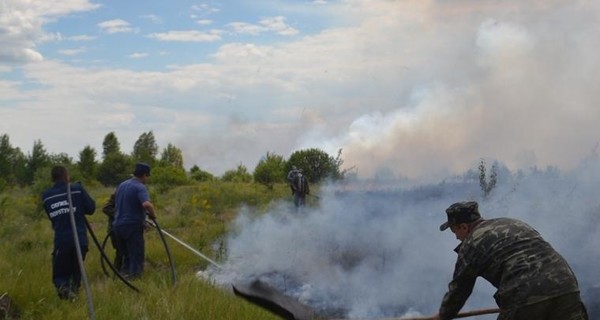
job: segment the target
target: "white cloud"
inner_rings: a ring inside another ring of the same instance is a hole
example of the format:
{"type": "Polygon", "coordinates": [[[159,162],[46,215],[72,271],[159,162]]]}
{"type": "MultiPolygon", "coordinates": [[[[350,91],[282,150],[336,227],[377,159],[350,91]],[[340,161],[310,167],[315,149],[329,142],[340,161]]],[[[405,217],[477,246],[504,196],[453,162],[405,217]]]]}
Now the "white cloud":
{"type": "Polygon", "coordinates": [[[137,53],[133,53],[128,56],[129,57],[133,59],[139,59],[144,58],[148,56],[148,53],[143,53],[135,52],[137,53]]]}
{"type": "Polygon", "coordinates": [[[204,3],[202,4],[196,5],[192,5],[191,8],[192,11],[197,12],[204,14],[211,14],[215,13],[220,12],[220,9],[212,6],[208,4],[204,3]]]}
{"type": "Polygon", "coordinates": [[[1,5],[0,16],[0,63],[20,63],[41,61],[43,56],[36,48],[37,43],[59,39],[60,34],[52,34],[44,32],[42,28],[47,23],[53,21],[58,18],[76,12],[94,10],[100,5],[91,3],[86,0],[40,1],[4,0],[1,5]]]}
{"type": "Polygon", "coordinates": [[[209,32],[205,32],[194,30],[186,30],[182,31],[172,31],[161,33],[154,33],[147,36],[161,41],[168,41],[191,42],[213,42],[221,40],[221,30],[210,30],[209,32]]]}
{"type": "Polygon", "coordinates": [[[299,31],[290,26],[285,23],[285,17],[281,16],[276,17],[261,19],[260,24],[264,26],[268,29],[273,31],[277,33],[277,34],[289,36],[290,35],[294,35],[299,33],[299,31]]]}
{"type": "Polygon", "coordinates": [[[37,40],[38,43],[41,43],[59,41],[64,40],[64,37],[59,33],[43,33],[37,40]]]}
{"type": "Polygon", "coordinates": [[[259,65],[265,62],[261,59],[272,55],[275,51],[275,47],[265,46],[258,46],[253,44],[237,43],[232,43],[221,46],[218,52],[214,55],[220,62],[224,63],[231,63],[237,60],[243,59],[243,61],[255,61],[259,65]]]}
{"type": "Polygon", "coordinates": [[[86,48],[82,47],[74,49],[65,49],[59,50],[59,53],[63,55],[72,56],[80,54],[84,52],[86,52],[86,48]]]}
{"type": "Polygon", "coordinates": [[[163,23],[163,19],[160,17],[156,15],[152,14],[148,14],[146,15],[142,15],[141,17],[148,20],[152,21],[152,22],[157,24],[161,24],[163,23]]]}
{"type": "Polygon", "coordinates": [[[279,17],[274,17],[262,19],[258,24],[253,24],[242,22],[233,22],[226,25],[227,27],[231,28],[234,33],[241,34],[258,35],[265,32],[274,32],[280,35],[288,36],[295,35],[299,33],[299,31],[290,26],[285,23],[285,17],[281,16],[277,16],[279,17]]]}
{"type": "Polygon", "coordinates": [[[113,20],[104,21],[102,22],[97,24],[97,26],[101,28],[104,32],[111,34],[118,33],[130,33],[135,31],[127,21],[120,19],[115,19],[113,20]]]}
{"type": "Polygon", "coordinates": [[[39,52],[29,48],[2,48],[0,51],[0,62],[17,63],[34,62],[38,62],[43,60],[43,56],[39,52]]]}
{"type": "Polygon", "coordinates": [[[67,38],[68,40],[75,41],[91,41],[96,39],[96,37],[87,35],[78,35],[76,36],[71,36],[67,38]]]}
{"type": "Polygon", "coordinates": [[[213,21],[209,19],[199,19],[201,20],[197,20],[196,23],[200,25],[209,25],[213,23],[213,21]]]}
{"type": "Polygon", "coordinates": [[[243,34],[257,35],[263,32],[269,30],[265,27],[261,26],[242,22],[233,22],[226,25],[226,26],[231,28],[232,29],[234,33],[243,34]]]}
{"type": "MultiPolygon", "coordinates": [[[[6,81],[0,80],[0,105],[3,100],[16,100],[25,99],[29,96],[27,94],[20,91],[19,87],[21,84],[20,82],[10,81],[6,81]]],[[[8,68],[4,68],[0,67],[0,73],[12,71],[8,68]]]]}

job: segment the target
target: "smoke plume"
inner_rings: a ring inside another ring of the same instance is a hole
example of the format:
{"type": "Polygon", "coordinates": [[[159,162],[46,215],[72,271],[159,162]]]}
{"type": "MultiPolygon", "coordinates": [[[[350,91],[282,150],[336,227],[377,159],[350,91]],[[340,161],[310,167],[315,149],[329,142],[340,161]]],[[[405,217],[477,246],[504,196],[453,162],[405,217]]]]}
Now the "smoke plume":
{"type": "MultiPolygon", "coordinates": [[[[595,152],[572,170],[564,173],[553,167],[543,169],[535,168],[512,172],[500,164],[497,170],[499,183],[485,199],[480,188],[478,175],[472,171],[431,184],[409,185],[398,180],[395,185],[358,182],[322,187],[318,199],[313,198],[303,212],[295,212],[289,203],[276,203],[267,214],[258,214],[251,208],[244,208],[235,223],[235,231],[228,240],[228,258],[224,263],[225,271],[212,270],[211,277],[219,283],[226,284],[239,280],[259,278],[311,307],[324,316],[372,318],[435,314],[451,277],[456,256],[452,249],[459,243],[451,232],[439,232],[439,226],[445,219],[444,209],[455,201],[478,200],[483,218],[510,217],[523,220],[531,225],[567,259],[577,275],[584,298],[588,304],[599,303],[591,291],[600,284],[596,262],[600,260],[599,238],[600,202],[597,195],[600,185],[600,159],[595,152]]],[[[480,278],[463,311],[496,306],[492,296],[496,289],[480,278]]]]}

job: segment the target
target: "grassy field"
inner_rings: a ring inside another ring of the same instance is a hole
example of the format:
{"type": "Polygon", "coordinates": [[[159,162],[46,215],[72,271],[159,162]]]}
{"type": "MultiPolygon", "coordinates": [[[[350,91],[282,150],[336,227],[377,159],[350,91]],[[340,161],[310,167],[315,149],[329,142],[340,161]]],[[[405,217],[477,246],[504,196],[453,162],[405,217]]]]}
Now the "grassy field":
{"type": "MultiPolygon", "coordinates": [[[[176,285],[172,284],[168,260],[157,232],[153,230],[146,234],[146,250],[147,262],[143,278],[133,283],[142,293],[134,292],[117,279],[105,276],[100,265],[100,254],[89,235],[89,250],[85,263],[87,276],[90,284],[96,319],[279,319],[271,314],[233,295],[229,292],[197,278],[196,272],[207,268],[206,262],[175,242],[167,238],[175,262],[178,280],[176,285]]],[[[21,319],[81,319],[90,318],[84,288],[80,292],[78,301],[70,302],[59,300],[51,281],[51,257],[53,233],[48,219],[40,205],[39,195],[27,189],[11,189],[0,194],[0,238],[2,242],[0,249],[0,294],[7,293],[20,310],[21,319]]],[[[189,244],[206,255],[218,261],[226,251],[224,239],[240,205],[244,204],[254,208],[257,215],[267,211],[274,200],[289,196],[289,188],[285,185],[276,185],[273,191],[256,184],[208,182],[191,186],[179,187],[160,194],[150,185],[151,196],[157,209],[159,226],[189,244]]],[[[85,186],[97,203],[97,212],[87,218],[100,242],[106,235],[107,219],[100,209],[114,189],[95,186],[85,186]]],[[[112,258],[113,252],[109,249],[106,254],[112,258]]]]}

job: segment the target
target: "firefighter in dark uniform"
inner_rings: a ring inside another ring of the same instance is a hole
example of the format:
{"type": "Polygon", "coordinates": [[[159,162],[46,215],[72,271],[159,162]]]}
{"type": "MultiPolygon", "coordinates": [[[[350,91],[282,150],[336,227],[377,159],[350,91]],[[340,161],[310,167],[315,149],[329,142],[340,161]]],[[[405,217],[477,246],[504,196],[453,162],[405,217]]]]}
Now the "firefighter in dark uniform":
{"type": "MultiPolygon", "coordinates": [[[[54,247],[52,255],[52,279],[58,293],[59,298],[73,300],[77,298],[77,294],[81,281],[81,276],[72,226],[70,216],[67,186],[69,182],[69,176],[66,168],[62,166],[54,166],[51,172],[51,177],[54,184],[51,188],[42,193],[43,206],[51,222],[54,233],[54,247]]],[[[84,214],[91,215],[95,210],[95,202],[86,191],[80,183],[70,185],[73,212],[82,256],[84,260],[88,249],[88,243],[84,214]]]]}
{"type": "Polygon", "coordinates": [[[577,280],[567,261],[529,225],[516,219],[502,218],[484,220],[480,215],[476,201],[454,203],[446,209],[447,221],[439,227],[441,231],[450,228],[461,243],[455,250],[458,254],[453,277],[448,291],[443,298],[438,314],[432,318],[445,320],[454,318],[463,306],[471,293],[477,277],[482,276],[498,289],[494,297],[500,309],[499,320],[582,320],[589,319],[581,299],[577,280]]]}

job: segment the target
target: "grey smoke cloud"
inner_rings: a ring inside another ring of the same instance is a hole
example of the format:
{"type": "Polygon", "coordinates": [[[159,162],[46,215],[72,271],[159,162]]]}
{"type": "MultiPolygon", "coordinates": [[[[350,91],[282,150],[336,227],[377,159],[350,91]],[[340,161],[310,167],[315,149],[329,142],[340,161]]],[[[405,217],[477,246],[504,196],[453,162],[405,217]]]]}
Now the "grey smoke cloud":
{"type": "MultiPolygon", "coordinates": [[[[332,186],[322,189],[319,204],[300,215],[294,213],[289,203],[277,203],[267,214],[259,215],[250,208],[243,209],[235,225],[235,231],[228,240],[228,257],[224,264],[226,272],[207,272],[219,283],[227,284],[237,280],[246,280],[258,277],[322,313],[356,317],[382,317],[432,314],[436,312],[451,276],[455,260],[453,249],[458,243],[451,232],[439,232],[438,226],[445,220],[444,209],[453,202],[471,199],[478,200],[484,218],[511,217],[523,220],[538,230],[569,262],[577,275],[585,300],[598,303],[596,296],[590,296],[591,288],[600,284],[596,263],[600,258],[599,240],[600,204],[597,196],[600,174],[600,157],[594,153],[568,172],[551,168],[509,173],[503,169],[499,169],[499,182],[487,200],[482,197],[477,176],[451,178],[437,183],[408,186],[399,182],[384,189],[377,185],[363,185],[360,191],[343,190],[343,186],[332,186]]],[[[493,293],[496,289],[480,278],[475,289],[464,310],[494,307],[493,293]]],[[[481,319],[495,319],[490,315],[481,319]]]]}
{"type": "Polygon", "coordinates": [[[101,148],[102,137],[113,130],[119,137],[125,152],[129,152],[139,134],[153,129],[162,148],[170,142],[183,150],[187,168],[196,164],[217,176],[241,163],[252,169],[267,151],[287,156],[301,148],[321,148],[334,156],[341,147],[346,166],[357,168],[359,176],[370,177],[385,168],[392,168],[394,175],[429,181],[468,169],[480,157],[499,159],[514,171],[519,167],[556,165],[568,171],[598,142],[598,101],[600,30],[597,26],[600,10],[598,1],[386,1],[382,0],[330,2],[310,7],[281,5],[283,9],[312,10],[331,23],[310,35],[298,24],[299,35],[277,42],[224,42],[199,60],[158,70],[138,70],[54,61],[41,44],[64,36],[47,30],[48,23],[75,13],[92,13],[99,5],[80,0],[62,1],[61,5],[10,0],[3,3],[8,10],[0,11],[0,42],[8,44],[0,47],[3,99],[2,117],[13,119],[1,126],[0,130],[11,135],[11,141],[25,150],[40,136],[49,152],[66,152],[75,157],[86,144],[101,148]],[[67,126],[82,133],[76,137],[51,128],[67,126]],[[18,63],[18,58],[35,63],[18,63]]]}
{"type": "MultiPolygon", "coordinates": [[[[570,169],[597,141],[596,120],[600,118],[596,95],[590,94],[597,76],[583,70],[588,67],[597,70],[599,60],[589,55],[600,44],[588,38],[588,20],[573,22],[581,26],[580,31],[557,24],[552,15],[528,21],[527,16],[535,13],[524,10],[510,16],[484,11],[478,20],[475,16],[467,17],[469,28],[451,21],[447,27],[443,22],[432,27],[433,39],[442,47],[427,52],[421,51],[427,61],[417,66],[418,70],[396,78],[398,85],[410,88],[406,98],[401,100],[394,106],[393,102],[383,103],[379,109],[356,117],[336,139],[337,145],[343,145],[348,163],[356,164],[369,177],[380,163],[395,163],[400,174],[416,177],[462,171],[478,156],[502,159],[511,169],[520,168],[523,153],[533,153],[531,161],[540,166],[555,165],[570,169]]],[[[584,13],[573,10],[566,13],[566,19],[575,18],[584,13]]]]}
{"type": "MultiPolygon", "coordinates": [[[[597,121],[600,117],[595,86],[598,80],[600,61],[594,53],[600,46],[600,38],[595,23],[600,12],[598,4],[557,1],[532,4],[528,2],[448,2],[354,1],[351,6],[336,8],[345,14],[353,27],[331,29],[314,36],[278,47],[244,46],[249,52],[243,64],[233,58],[234,46],[222,47],[217,56],[222,66],[252,67],[242,79],[253,78],[257,92],[263,92],[261,83],[277,89],[262,97],[261,119],[285,124],[267,131],[259,121],[251,119],[247,125],[256,128],[242,140],[228,139],[227,146],[243,147],[248,139],[260,144],[275,137],[287,138],[287,144],[275,139],[268,149],[286,156],[300,148],[319,147],[334,155],[342,147],[346,165],[356,167],[360,176],[371,177],[383,167],[392,167],[396,175],[435,181],[449,174],[466,170],[479,157],[499,159],[513,170],[533,165],[543,167],[553,164],[569,171],[598,141],[597,121]]],[[[246,94],[236,102],[247,106],[255,95],[238,87],[233,78],[229,90],[246,94]]],[[[191,155],[210,166],[209,155],[191,155]]],[[[253,155],[246,162],[251,168],[258,158],[253,155]]]]}

